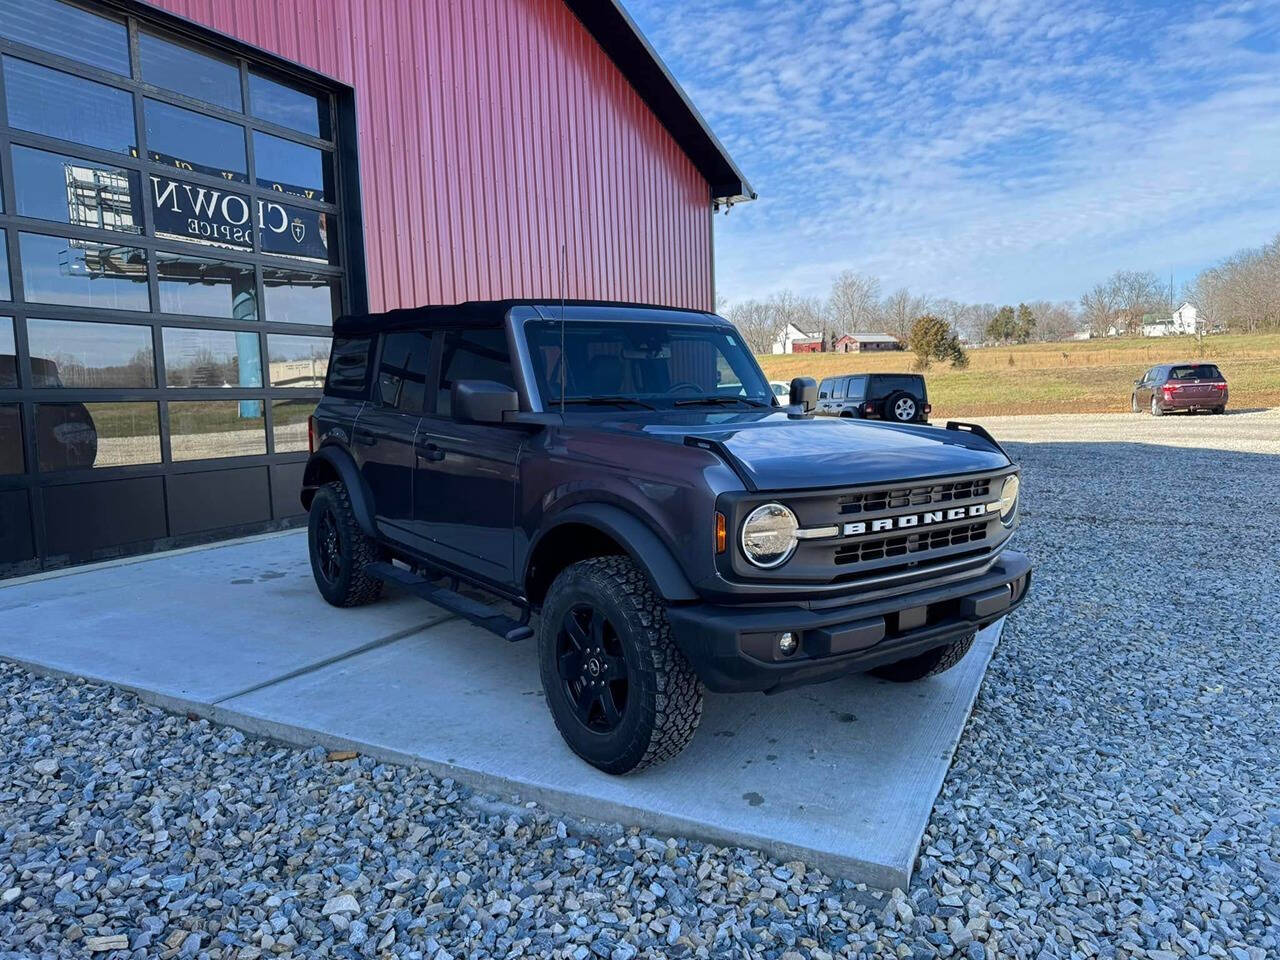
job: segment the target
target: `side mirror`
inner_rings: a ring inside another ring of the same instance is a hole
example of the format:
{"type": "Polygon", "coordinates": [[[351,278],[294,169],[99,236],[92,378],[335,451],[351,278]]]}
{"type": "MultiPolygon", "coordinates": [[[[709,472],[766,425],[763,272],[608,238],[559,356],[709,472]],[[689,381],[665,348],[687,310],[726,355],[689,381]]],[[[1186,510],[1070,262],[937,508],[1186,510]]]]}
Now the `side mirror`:
{"type": "Polygon", "coordinates": [[[806,413],[810,411],[816,406],[817,396],[817,383],[813,378],[805,377],[797,377],[790,382],[790,404],[801,406],[806,413]]]}
{"type": "Polygon", "coordinates": [[[483,380],[463,380],[453,383],[451,394],[451,411],[454,418],[460,421],[483,423],[503,423],[505,413],[519,411],[519,397],[514,389],[496,382],[483,380]]]}

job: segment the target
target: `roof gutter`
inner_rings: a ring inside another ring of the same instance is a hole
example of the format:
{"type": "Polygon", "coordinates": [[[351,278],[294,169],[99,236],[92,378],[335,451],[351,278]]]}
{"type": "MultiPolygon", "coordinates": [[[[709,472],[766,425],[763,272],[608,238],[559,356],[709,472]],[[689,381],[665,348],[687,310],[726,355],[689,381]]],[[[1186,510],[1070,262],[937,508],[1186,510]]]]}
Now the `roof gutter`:
{"type": "Polygon", "coordinates": [[[623,74],[708,182],[713,204],[726,205],[756,199],[757,194],[665,64],[618,0],[565,0],[566,4],[623,74]]]}

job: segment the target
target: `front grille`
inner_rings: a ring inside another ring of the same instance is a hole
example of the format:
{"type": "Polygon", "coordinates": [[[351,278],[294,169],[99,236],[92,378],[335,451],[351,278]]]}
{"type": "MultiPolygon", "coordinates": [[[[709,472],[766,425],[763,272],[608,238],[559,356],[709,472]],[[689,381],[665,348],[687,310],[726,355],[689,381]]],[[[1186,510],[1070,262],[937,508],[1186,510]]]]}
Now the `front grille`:
{"type": "Polygon", "coordinates": [[[874,561],[909,555],[982,541],[988,537],[989,521],[974,523],[889,537],[863,539],[837,548],[834,558],[835,564],[848,564],[874,561]]]}
{"type": "Polygon", "coordinates": [[[875,512],[914,507],[923,507],[955,501],[984,498],[990,493],[992,478],[984,478],[960,480],[899,489],[879,490],[842,495],[837,501],[839,513],[844,515],[875,512]]]}

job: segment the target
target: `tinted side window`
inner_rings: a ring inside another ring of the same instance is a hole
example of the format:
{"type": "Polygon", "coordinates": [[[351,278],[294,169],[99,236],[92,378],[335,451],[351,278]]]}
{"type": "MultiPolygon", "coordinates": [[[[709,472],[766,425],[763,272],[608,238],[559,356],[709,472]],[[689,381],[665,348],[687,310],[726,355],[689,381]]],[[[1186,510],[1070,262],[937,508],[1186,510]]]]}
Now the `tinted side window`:
{"type": "Polygon", "coordinates": [[[867,379],[864,375],[848,378],[847,385],[847,399],[859,401],[865,399],[867,383],[867,379]]]}
{"type": "Polygon", "coordinates": [[[384,405],[394,407],[406,412],[423,413],[432,340],[430,333],[413,331],[384,335],[378,371],[378,396],[384,405]]]}
{"type": "Polygon", "coordinates": [[[438,414],[449,415],[451,411],[451,390],[454,382],[460,380],[489,380],[514,388],[515,383],[504,329],[451,331],[444,334],[444,345],[441,365],[442,369],[436,408],[438,414]]]}
{"type": "Polygon", "coordinates": [[[846,379],[837,379],[833,381],[832,399],[842,399],[845,395],[846,379]]]}
{"type": "Polygon", "coordinates": [[[367,379],[371,342],[371,338],[334,339],[326,386],[326,393],[354,396],[363,396],[367,388],[367,379]]]}
{"type": "Polygon", "coordinates": [[[829,399],[831,395],[832,385],[832,381],[828,380],[823,380],[820,385],[819,392],[819,399],[829,399]]]}

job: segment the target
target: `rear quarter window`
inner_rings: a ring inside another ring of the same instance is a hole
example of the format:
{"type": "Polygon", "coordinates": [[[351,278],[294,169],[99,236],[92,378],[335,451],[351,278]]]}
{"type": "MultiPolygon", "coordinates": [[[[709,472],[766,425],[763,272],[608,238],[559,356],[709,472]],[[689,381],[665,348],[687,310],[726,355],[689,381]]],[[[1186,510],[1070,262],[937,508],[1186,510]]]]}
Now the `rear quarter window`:
{"type": "Polygon", "coordinates": [[[333,341],[325,389],[326,394],[354,397],[362,397],[367,394],[369,378],[370,357],[372,346],[372,337],[340,338],[333,341]]]}

